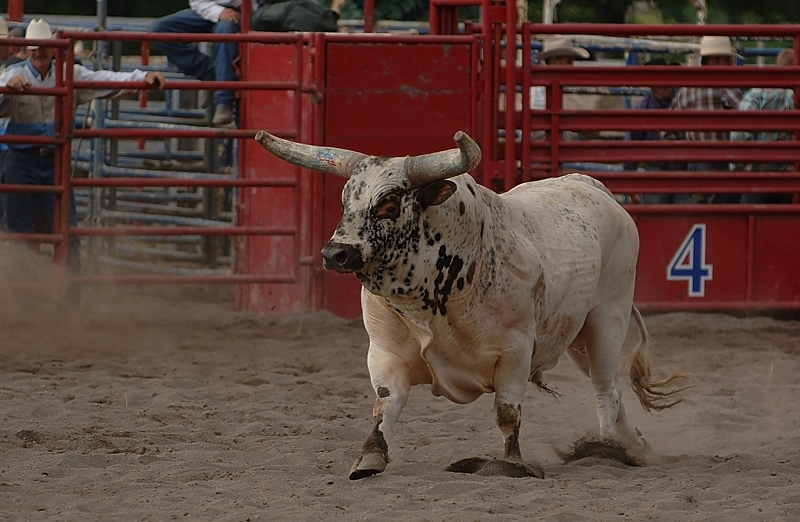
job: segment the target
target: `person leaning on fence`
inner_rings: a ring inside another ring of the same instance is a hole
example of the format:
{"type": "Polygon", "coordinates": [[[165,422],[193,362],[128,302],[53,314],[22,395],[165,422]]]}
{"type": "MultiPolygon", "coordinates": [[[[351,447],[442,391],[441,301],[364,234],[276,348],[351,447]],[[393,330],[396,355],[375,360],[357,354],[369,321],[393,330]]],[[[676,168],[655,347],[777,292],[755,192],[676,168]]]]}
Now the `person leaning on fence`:
{"type": "MultiPolygon", "coordinates": [[[[552,35],[545,38],[541,49],[536,56],[538,63],[546,65],[564,65],[573,66],[576,59],[587,59],[591,55],[586,49],[574,45],[570,37],[562,35],[552,35]]],[[[540,85],[530,87],[530,107],[534,110],[542,110],[546,108],[547,101],[546,96],[546,88],[540,85]]],[[[573,140],[596,136],[597,132],[583,134],[572,131],[563,131],[561,135],[565,139],[573,140]]],[[[542,139],[546,136],[543,131],[538,131],[533,134],[532,139],[542,139]]],[[[565,101],[565,108],[570,108],[567,103],[565,101]]]]}
{"type": "MultiPolygon", "coordinates": [[[[7,134],[21,136],[53,137],[55,133],[55,96],[26,94],[28,88],[55,88],[55,47],[27,46],[31,53],[28,59],[9,67],[0,74],[0,87],[9,87],[14,92],[0,94],[0,116],[9,118],[7,134]]],[[[14,143],[9,145],[4,167],[4,183],[24,185],[54,185],[54,147],[50,145],[14,143]]],[[[7,226],[10,233],[53,232],[53,196],[40,193],[7,193],[7,226]],[[49,229],[44,231],[36,230],[36,218],[38,212],[45,216],[49,229]]],[[[81,65],[72,64],[74,81],[113,81],[144,82],[149,86],[162,89],[165,84],[165,78],[161,72],[145,72],[137,69],[131,72],[93,71],[81,65]]],[[[30,40],[50,40],[54,35],[47,21],[43,19],[34,19],[29,24],[24,38],[30,40]]],[[[70,235],[68,246],[68,266],[71,273],[77,273],[80,269],[79,238],[70,235]]],[[[106,89],[100,90],[79,89],[74,92],[76,103],[81,104],[93,99],[109,96],[119,91],[106,89]]],[[[69,197],[69,226],[78,226],[74,195],[71,191],[69,197]]],[[[75,300],[79,299],[78,289],[71,289],[71,297],[75,300]]]]}
{"type": "MultiPolygon", "coordinates": [[[[157,20],[147,29],[153,33],[200,33],[231,34],[240,33],[240,10],[243,0],[189,0],[189,8],[177,12],[157,20]]],[[[235,42],[214,42],[213,47],[213,57],[201,51],[197,42],[189,43],[173,41],[169,42],[153,42],[155,49],[163,53],[183,74],[205,81],[236,81],[238,77],[235,64],[239,55],[239,45],[235,42]]],[[[214,93],[215,108],[212,123],[218,126],[230,125],[234,119],[235,92],[228,90],[219,90],[214,93]]],[[[252,12],[257,10],[257,0],[251,0],[252,12]]]]}
{"type": "MultiPolygon", "coordinates": [[[[759,88],[750,88],[744,95],[738,106],[739,110],[745,111],[766,110],[794,110],[794,89],[770,88],[759,88]]],[[[786,141],[792,140],[792,133],[785,131],[731,131],[731,141],[750,141],[763,142],[786,141]]],[[[769,194],[753,193],[743,195],[741,202],[751,204],[774,203],[792,203],[792,194],[769,194]]],[[[793,168],[792,164],[784,163],[753,163],[745,165],[736,165],[743,170],[768,172],[783,171],[791,171],[793,168]]],[[[786,48],[779,52],[776,59],[776,66],[792,66],[794,61],[794,53],[792,49],[786,48]]]]}
{"type": "MultiPolygon", "coordinates": [[[[632,109],[637,110],[663,110],[669,108],[676,93],[676,88],[671,86],[651,86],[647,93],[632,109]]],[[[659,162],[623,163],[623,170],[665,171],[673,169],[670,163],[666,161],[657,161],[659,162]]],[[[661,132],[656,130],[637,130],[625,132],[625,141],[658,141],[662,139],[661,132]]],[[[681,202],[681,194],[645,194],[638,198],[642,203],[651,204],[661,204],[681,202]]],[[[645,63],[646,66],[657,65],[680,65],[677,63],[671,63],[663,58],[654,58],[645,63]]]]}
{"type": "MultiPolygon", "coordinates": [[[[540,65],[574,65],[575,59],[587,59],[590,55],[588,51],[584,48],[575,46],[569,36],[557,35],[552,35],[545,38],[541,49],[536,56],[537,60],[540,65]]],[[[531,109],[538,110],[542,110],[546,108],[546,90],[544,86],[532,86],[530,92],[531,98],[530,105],[531,109]]]]}
{"type": "MultiPolygon", "coordinates": [[[[736,88],[695,87],[683,87],[677,93],[670,106],[671,110],[737,110],[743,95],[742,89],[736,88]]],[[[732,66],[736,64],[736,59],[741,57],[734,49],[729,38],[725,36],[704,36],[701,40],[700,48],[701,62],[702,66],[732,66]]],[[[691,141],[702,141],[725,142],[729,141],[730,136],[728,131],[685,131],[679,134],[669,133],[665,135],[665,139],[685,139],[691,141]]],[[[738,194],[717,194],[713,195],[694,195],[692,199],[696,202],[725,203],[738,203],[742,196],[738,194]]],[[[694,162],[688,164],[688,171],[727,171],[729,166],[727,162],[694,162]]]]}

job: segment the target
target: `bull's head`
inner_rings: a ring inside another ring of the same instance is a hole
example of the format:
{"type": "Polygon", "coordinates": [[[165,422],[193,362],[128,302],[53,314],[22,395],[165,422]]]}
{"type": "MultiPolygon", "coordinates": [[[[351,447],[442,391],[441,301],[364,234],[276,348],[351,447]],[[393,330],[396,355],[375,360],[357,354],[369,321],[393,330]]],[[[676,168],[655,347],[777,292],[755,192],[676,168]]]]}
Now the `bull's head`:
{"type": "Polygon", "coordinates": [[[456,184],[447,179],[472,170],[481,162],[481,149],[466,133],[459,131],[453,136],[459,148],[419,156],[394,158],[378,157],[338,148],[301,144],[281,139],[261,130],[255,139],[272,154],[294,165],[337,175],[348,179],[342,194],[342,218],[332,238],[323,248],[324,268],[341,272],[354,272],[369,291],[381,295],[403,293],[413,287],[414,265],[424,240],[432,244],[422,223],[422,215],[430,207],[440,205],[456,191],[456,184]]]}

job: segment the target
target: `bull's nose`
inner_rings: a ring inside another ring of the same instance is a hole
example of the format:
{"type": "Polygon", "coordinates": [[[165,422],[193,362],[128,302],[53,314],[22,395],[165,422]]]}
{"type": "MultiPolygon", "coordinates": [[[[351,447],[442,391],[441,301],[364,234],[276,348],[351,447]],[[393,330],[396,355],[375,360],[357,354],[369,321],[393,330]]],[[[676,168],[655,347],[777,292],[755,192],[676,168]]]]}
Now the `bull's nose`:
{"type": "Polygon", "coordinates": [[[334,270],[338,272],[352,272],[360,269],[365,265],[359,249],[351,245],[347,244],[333,242],[329,242],[322,249],[323,263],[324,269],[334,270]]]}

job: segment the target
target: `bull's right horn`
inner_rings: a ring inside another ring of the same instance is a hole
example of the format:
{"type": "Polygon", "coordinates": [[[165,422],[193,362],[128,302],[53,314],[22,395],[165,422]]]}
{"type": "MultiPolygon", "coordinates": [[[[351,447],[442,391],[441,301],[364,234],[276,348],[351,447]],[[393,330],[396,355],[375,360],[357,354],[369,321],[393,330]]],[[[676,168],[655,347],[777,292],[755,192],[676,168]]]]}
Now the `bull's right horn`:
{"type": "Polygon", "coordinates": [[[282,139],[262,130],[257,133],[255,138],[263,148],[277,157],[294,165],[322,172],[334,174],[348,179],[355,164],[368,156],[357,152],[337,148],[304,144],[282,139]]]}
{"type": "Polygon", "coordinates": [[[482,154],[479,146],[469,135],[462,131],[458,131],[454,136],[459,148],[407,158],[406,163],[406,174],[412,182],[412,186],[419,187],[440,179],[444,179],[467,172],[477,167],[481,160],[482,154]]]}

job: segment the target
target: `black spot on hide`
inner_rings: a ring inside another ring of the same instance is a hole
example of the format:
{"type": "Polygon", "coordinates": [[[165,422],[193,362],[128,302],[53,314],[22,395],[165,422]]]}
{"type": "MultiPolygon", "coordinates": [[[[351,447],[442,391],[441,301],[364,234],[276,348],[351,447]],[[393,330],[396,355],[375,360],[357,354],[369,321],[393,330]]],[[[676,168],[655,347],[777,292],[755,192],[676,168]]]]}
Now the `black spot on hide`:
{"type": "Polygon", "coordinates": [[[457,289],[462,290],[464,286],[463,282],[464,278],[459,276],[463,268],[463,260],[460,256],[448,254],[446,246],[442,245],[439,250],[439,256],[436,262],[436,276],[433,282],[432,295],[428,288],[424,288],[422,299],[424,305],[423,309],[431,308],[435,314],[446,315],[446,304],[453,290],[453,283],[460,280],[457,284],[457,289]]]}

